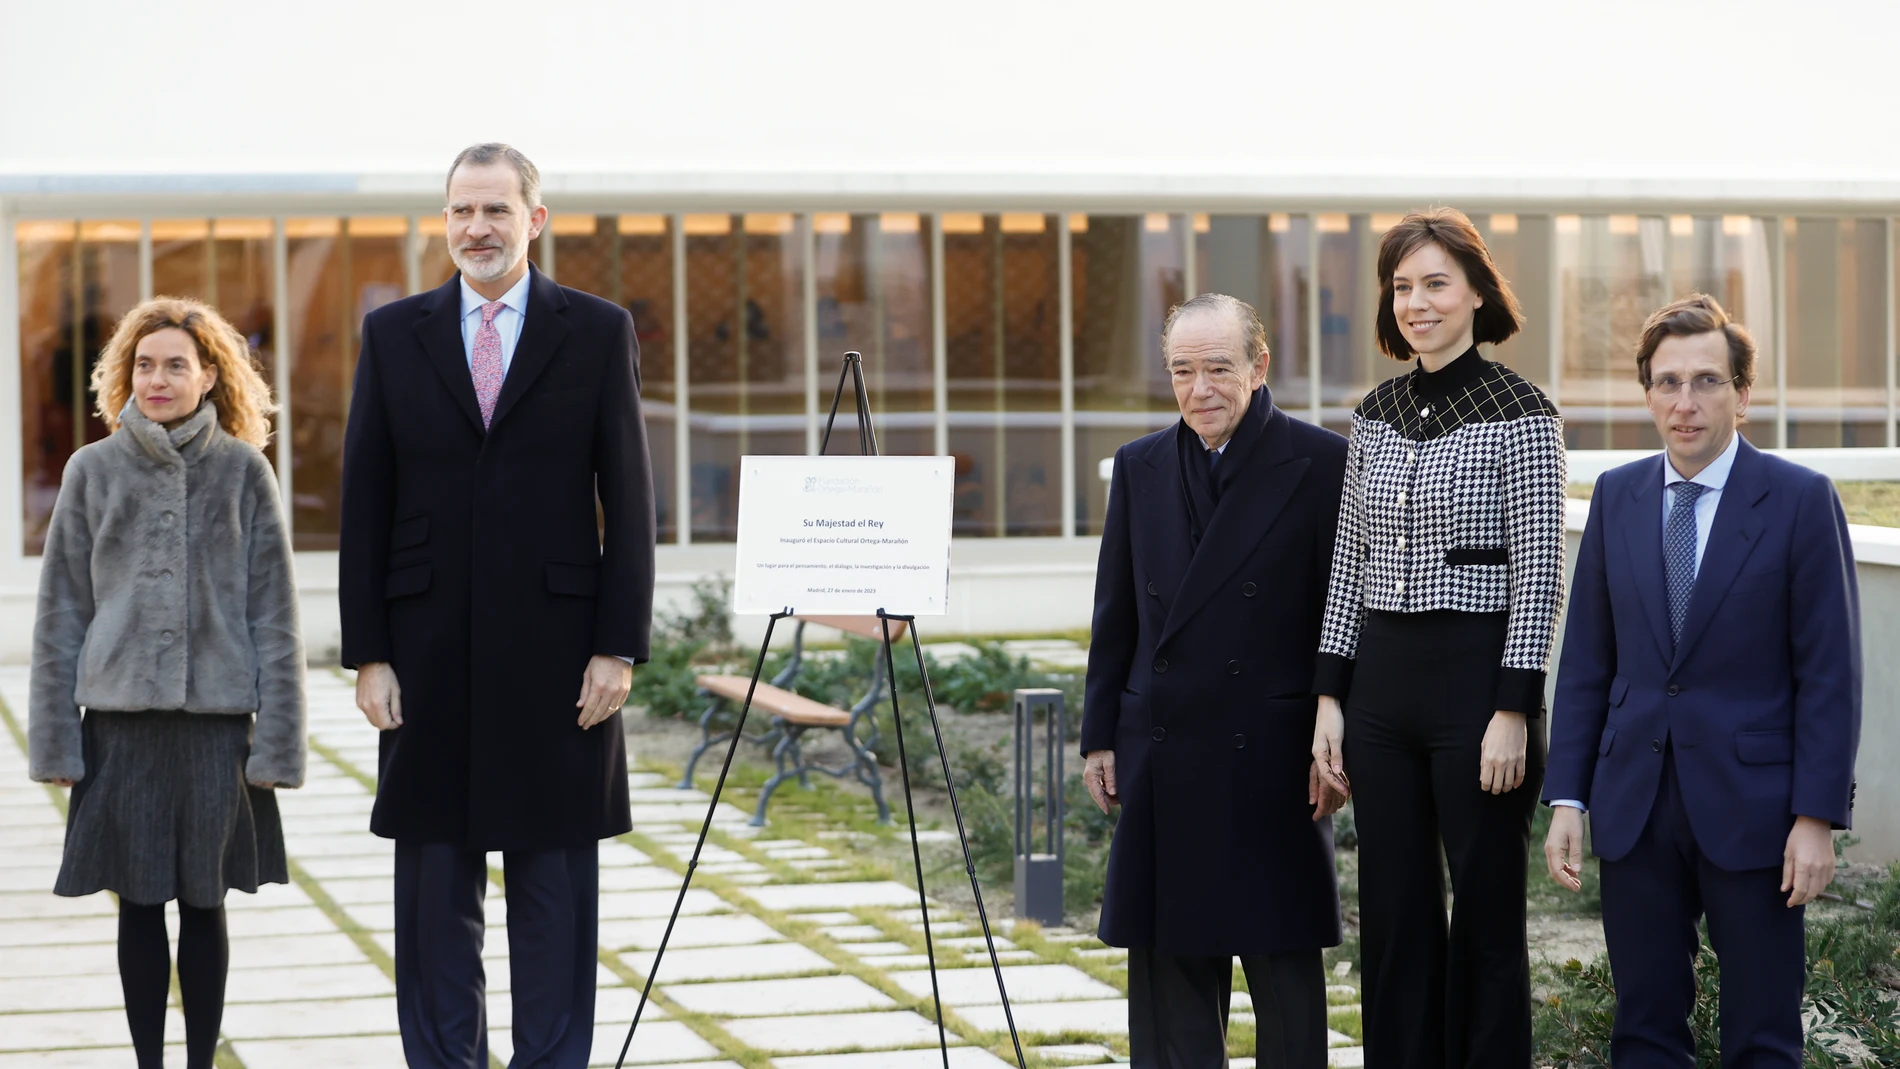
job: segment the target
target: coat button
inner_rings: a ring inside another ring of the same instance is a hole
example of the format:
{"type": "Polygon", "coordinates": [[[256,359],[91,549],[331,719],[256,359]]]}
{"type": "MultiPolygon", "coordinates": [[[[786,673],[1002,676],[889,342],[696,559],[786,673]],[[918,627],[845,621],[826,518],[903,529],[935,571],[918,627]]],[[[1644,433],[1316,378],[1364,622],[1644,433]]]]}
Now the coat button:
{"type": "Polygon", "coordinates": [[[170,511],[165,511],[160,518],[161,526],[169,527],[175,522],[175,514],[170,511]]]}
{"type": "Polygon", "coordinates": [[[163,644],[171,644],[175,638],[174,632],[168,630],[161,632],[160,638],[163,644]]]}
{"type": "Polygon", "coordinates": [[[1165,740],[1166,736],[1166,732],[1164,728],[1160,727],[1155,727],[1151,733],[1154,741],[1160,742],[1165,740]]]}
{"type": "Polygon", "coordinates": [[[1656,752],[1660,752],[1662,748],[1660,740],[1652,740],[1652,751],[1656,752]]]}
{"type": "Polygon", "coordinates": [[[1153,671],[1158,674],[1165,674],[1169,666],[1166,659],[1157,659],[1153,665],[1153,671]]]}
{"type": "Polygon", "coordinates": [[[171,582],[173,578],[173,573],[169,570],[165,570],[160,573],[160,581],[167,583],[171,582]]]}
{"type": "Polygon", "coordinates": [[[1227,670],[1230,675],[1239,675],[1241,668],[1239,660],[1230,660],[1227,664],[1227,670]]]}
{"type": "Polygon", "coordinates": [[[1242,585],[1241,590],[1242,596],[1250,598],[1255,596],[1257,592],[1257,588],[1255,584],[1251,582],[1247,582],[1242,585]]]}
{"type": "Polygon", "coordinates": [[[1153,582],[1148,582],[1146,589],[1148,594],[1154,596],[1159,596],[1158,586],[1153,582]]]}
{"type": "Polygon", "coordinates": [[[1680,687],[1676,684],[1670,684],[1667,688],[1666,692],[1668,696],[1677,696],[1680,692],[1680,687]]]}
{"type": "Polygon", "coordinates": [[[1244,748],[1246,741],[1244,734],[1236,734],[1233,738],[1233,744],[1234,748],[1239,749],[1244,748]]]}

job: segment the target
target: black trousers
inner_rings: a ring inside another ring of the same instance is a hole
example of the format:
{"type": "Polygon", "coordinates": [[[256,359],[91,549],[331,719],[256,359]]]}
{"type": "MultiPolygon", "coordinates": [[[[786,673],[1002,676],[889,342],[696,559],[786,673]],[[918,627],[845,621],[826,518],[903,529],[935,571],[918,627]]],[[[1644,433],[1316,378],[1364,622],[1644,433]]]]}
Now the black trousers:
{"type": "Polygon", "coordinates": [[[1528,723],[1526,779],[1517,789],[1495,796],[1479,788],[1481,742],[1494,713],[1495,689],[1505,638],[1506,614],[1438,611],[1410,614],[1371,612],[1362,632],[1346,714],[1345,756],[1359,841],[1363,1029],[1366,1064],[1384,1069],[1526,1069],[1532,1058],[1530,985],[1526,930],[1527,851],[1533,813],[1541,788],[1544,763],[1543,720],[1528,723]],[[1449,870],[1454,900],[1448,926],[1441,858],[1449,870]]]}
{"type": "MultiPolygon", "coordinates": [[[[1129,949],[1130,1046],[1133,1069],[1224,1069],[1228,1065],[1226,1035],[1232,984],[1233,958],[1164,955],[1139,947],[1129,949]]],[[[1327,1033],[1322,951],[1316,949],[1241,958],[1256,1016],[1256,1056],[1259,1069],[1324,1069],[1327,1063],[1327,1033]]]]}
{"type": "Polygon", "coordinates": [[[1720,963],[1720,1054],[1724,1069],[1796,1069],[1803,1064],[1803,1029],[1800,1009],[1807,976],[1803,907],[1788,908],[1779,867],[1735,872],[1715,867],[1698,849],[1684,809],[1671,746],[1666,752],[1655,806],[1635,847],[1620,860],[1601,862],[1604,931],[1619,998],[1610,1051],[1617,1069],[1693,1069],[1697,1053],[1689,1023],[1696,995],[1694,964],[1700,948],[1698,921],[1706,915],[1710,941],[1720,963]]]}
{"type": "MultiPolygon", "coordinates": [[[[484,904],[488,880],[486,854],[449,844],[398,842],[396,846],[395,898],[397,1008],[406,1060],[410,1069],[486,1069],[488,1063],[485,982],[482,954],[485,933],[484,904]]],[[[511,980],[513,1057],[510,1069],[584,1069],[588,1064],[594,1032],[598,912],[598,850],[592,846],[570,850],[503,852],[511,980]]]]}

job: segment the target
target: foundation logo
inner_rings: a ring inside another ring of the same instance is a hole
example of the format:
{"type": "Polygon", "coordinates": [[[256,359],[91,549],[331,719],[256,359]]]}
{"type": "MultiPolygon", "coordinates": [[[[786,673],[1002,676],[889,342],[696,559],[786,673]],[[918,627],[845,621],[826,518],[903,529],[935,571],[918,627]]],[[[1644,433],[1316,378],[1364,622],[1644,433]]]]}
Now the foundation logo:
{"type": "Polygon", "coordinates": [[[807,475],[803,482],[803,493],[829,495],[863,495],[880,493],[879,487],[852,476],[829,476],[807,475]]]}

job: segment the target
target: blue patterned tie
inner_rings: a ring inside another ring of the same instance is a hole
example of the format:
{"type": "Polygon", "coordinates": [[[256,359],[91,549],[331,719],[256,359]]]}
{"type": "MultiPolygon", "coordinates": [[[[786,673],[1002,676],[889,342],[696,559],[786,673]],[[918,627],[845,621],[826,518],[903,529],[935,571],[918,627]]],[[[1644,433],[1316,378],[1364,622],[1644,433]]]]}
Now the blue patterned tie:
{"type": "Polygon", "coordinates": [[[1689,481],[1673,483],[1674,501],[1667,520],[1664,549],[1665,553],[1666,581],[1673,643],[1679,641],[1686,620],[1696,577],[1697,524],[1695,510],[1697,500],[1706,487],[1689,481]]]}

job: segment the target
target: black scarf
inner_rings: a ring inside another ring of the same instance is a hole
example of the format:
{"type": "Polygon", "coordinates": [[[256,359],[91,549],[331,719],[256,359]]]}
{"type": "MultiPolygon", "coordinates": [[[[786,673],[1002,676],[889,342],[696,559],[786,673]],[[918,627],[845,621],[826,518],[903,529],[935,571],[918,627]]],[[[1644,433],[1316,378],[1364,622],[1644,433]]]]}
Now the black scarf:
{"type": "Polygon", "coordinates": [[[1226,489],[1231,487],[1263,432],[1272,411],[1271,391],[1263,383],[1252,395],[1248,408],[1224,449],[1213,473],[1208,470],[1208,450],[1203,440],[1183,421],[1177,424],[1177,451],[1183,490],[1184,505],[1188,516],[1192,549],[1196,551],[1226,489]]]}

